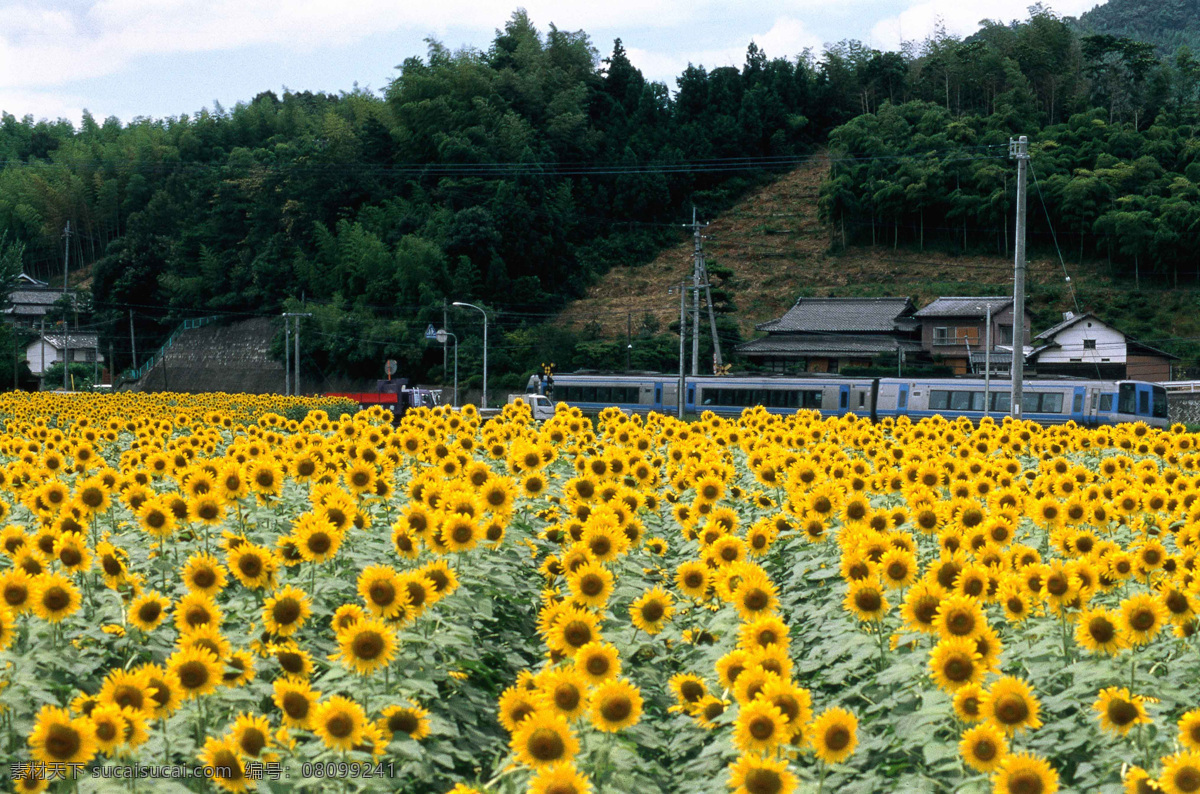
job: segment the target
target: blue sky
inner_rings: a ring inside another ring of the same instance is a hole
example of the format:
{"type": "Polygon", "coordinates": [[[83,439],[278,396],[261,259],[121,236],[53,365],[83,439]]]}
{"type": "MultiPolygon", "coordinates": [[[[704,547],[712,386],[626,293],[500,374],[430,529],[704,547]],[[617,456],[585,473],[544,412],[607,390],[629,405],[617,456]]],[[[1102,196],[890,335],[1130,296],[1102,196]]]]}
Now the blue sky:
{"type": "MultiPolygon", "coordinates": [[[[1007,20],[1026,17],[1031,0],[803,0],[722,2],[718,0],[515,0],[511,4],[470,0],[342,0],[0,0],[0,110],[18,116],[78,120],[85,107],[96,117],[178,116],[220,103],[229,107],[264,90],[292,89],[337,92],[359,86],[382,90],[403,58],[426,53],[424,39],[431,36],[451,47],[485,47],[517,6],[524,6],[539,29],[586,30],[603,57],[619,36],[633,61],[649,77],[674,85],[674,78],[689,61],[709,67],[742,64],[747,44],[753,39],[771,56],[795,56],[808,47],[819,53],[823,44],[854,37],[881,49],[895,49],[903,40],[922,40],[940,18],[952,34],[967,35],[985,18],[1007,20]]],[[[1075,15],[1098,4],[1096,0],[1050,0],[1046,4],[1062,15],[1075,15]]]]}

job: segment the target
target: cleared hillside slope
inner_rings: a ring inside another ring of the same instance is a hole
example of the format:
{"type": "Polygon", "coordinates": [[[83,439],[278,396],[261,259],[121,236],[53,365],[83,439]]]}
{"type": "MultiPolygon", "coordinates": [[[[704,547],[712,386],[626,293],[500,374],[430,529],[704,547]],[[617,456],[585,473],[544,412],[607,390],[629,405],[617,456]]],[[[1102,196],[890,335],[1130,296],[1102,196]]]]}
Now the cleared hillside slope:
{"type": "MultiPolygon", "coordinates": [[[[708,262],[730,273],[726,279],[713,278],[732,299],[732,312],[745,339],[753,337],[755,324],[780,316],[801,296],[851,296],[908,295],[920,305],[940,295],[1009,294],[1012,286],[1012,259],[1005,256],[892,249],[889,245],[853,246],[843,252],[835,243],[835,232],[817,218],[817,198],[829,162],[818,157],[763,187],[717,218],[704,230],[708,262]]],[[[1029,265],[1029,306],[1036,331],[1053,324],[1063,311],[1078,307],[1095,313],[1138,339],[1172,350],[1194,364],[1200,339],[1200,285],[1135,284],[1109,278],[1107,262],[1077,262],[1067,259],[1066,272],[1073,280],[1068,287],[1062,266],[1053,251],[1032,253],[1029,265]]],[[[634,326],[651,317],[662,330],[679,314],[678,298],[667,291],[691,275],[692,240],[681,236],[681,241],[644,265],[614,268],[557,317],[557,326],[588,331],[602,338],[624,338],[631,319],[634,326]]],[[[1042,210],[1031,197],[1030,212],[1042,210]]]]}

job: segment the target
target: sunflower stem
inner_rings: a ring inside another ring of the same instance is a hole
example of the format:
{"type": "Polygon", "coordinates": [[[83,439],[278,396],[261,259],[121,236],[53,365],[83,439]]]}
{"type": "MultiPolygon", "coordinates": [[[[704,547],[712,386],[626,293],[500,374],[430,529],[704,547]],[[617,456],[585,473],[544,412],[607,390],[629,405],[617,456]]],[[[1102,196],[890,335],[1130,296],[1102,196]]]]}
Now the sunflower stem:
{"type": "Polygon", "coordinates": [[[822,794],[828,767],[827,763],[821,762],[818,790],[818,794],[822,794]]]}

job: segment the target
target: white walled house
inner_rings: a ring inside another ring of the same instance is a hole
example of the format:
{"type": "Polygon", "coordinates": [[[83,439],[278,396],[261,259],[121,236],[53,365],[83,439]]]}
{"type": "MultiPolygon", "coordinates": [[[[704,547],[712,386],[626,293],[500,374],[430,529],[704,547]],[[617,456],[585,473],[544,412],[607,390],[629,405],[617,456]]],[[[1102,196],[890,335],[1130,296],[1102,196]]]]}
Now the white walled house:
{"type": "Polygon", "coordinates": [[[26,348],[26,360],[31,373],[38,378],[43,377],[45,372],[55,364],[63,361],[64,349],[69,349],[70,360],[71,364],[104,364],[104,357],[100,354],[98,335],[85,333],[67,334],[47,334],[36,339],[26,348]]]}
{"type": "Polygon", "coordinates": [[[1032,356],[1039,374],[1062,375],[1074,375],[1091,378],[1160,381],[1171,380],[1171,362],[1178,360],[1176,356],[1129,339],[1125,334],[1102,321],[1091,313],[1077,314],[1065,311],[1062,322],[1040,333],[1034,340],[1035,350],[1032,356]]]}

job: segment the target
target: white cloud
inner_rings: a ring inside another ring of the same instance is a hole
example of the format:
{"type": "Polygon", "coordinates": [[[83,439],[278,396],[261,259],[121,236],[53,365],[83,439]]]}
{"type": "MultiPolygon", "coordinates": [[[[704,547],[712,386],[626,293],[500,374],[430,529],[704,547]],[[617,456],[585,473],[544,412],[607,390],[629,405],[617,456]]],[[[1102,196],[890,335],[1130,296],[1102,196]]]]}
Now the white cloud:
{"type": "MultiPolygon", "coordinates": [[[[1028,16],[1028,8],[1033,4],[1033,0],[994,0],[987,4],[960,0],[927,0],[914,4],[896,16],[881,20],[873,26],[868,42],[872,47],[883,50],[898,50],[902,41],[921,41],[932,33],[939,19],[943,22],[948,33],[962,37],[978,31],[981,20],[989,19],[1006,23],[1014,19],[1025,20],[1028,16]]],[[[1044,4],[1059,15],[1076,16],[1099,4],[1099,0],[1051,0],[1044,4]]]]}
{"type": "Polygon", "coordinates": [[[663,81],[674,89],[674,80],[688,64],[702,65],[709,70],[724,66],[740,67],[744,64],[748,45],[752,40],[771,58],[782,57],[791,59],[800,54],[808,47],[818,52],[822,46],[821,39],[807,30],[802,22],[793,18],[786,17],[777,19],[771,28],[765,33],[746,37],[743,42],[728,47],[680,52],[668,52],[632,47],[628,47],[629,58],[649,79],[663,81]]]}
{"type": "MultiPolygon", "coordinates": [[[[0,87],[60,85],[71,80],[113,74],[138,57],[147,55],[219,51],[264,44],[285,44],[301,50],[349,45],[371,35],[404,29],[439,34],[452,28],[490,31],[506,22],[514,6],[478,0],[443,0],[435,3],[388,0],[355,0],[348,2],[317,0],[99,0],[74,12],[41,10],[28,3],[0,8],[0,87]]],[[[599,3],[581,0],[536,0],[521,2],[542,29],[552,22],[565,29],[625,26],[641,28],[685,24],[689,7],[683,0],[664,0],[649,14],[643,1],[621,0],[599,3]]]]}
{"type": "Polygon", "coordinates": [[[30,115],[37,119],[45,119],[56,120],[64,117],[76,125],[81,122],[85,103],[82,97],[72,94],[66,94],[50,91],[25,91],[0,88],[0,112],[9,113],[19,118],[30,115]]]}

